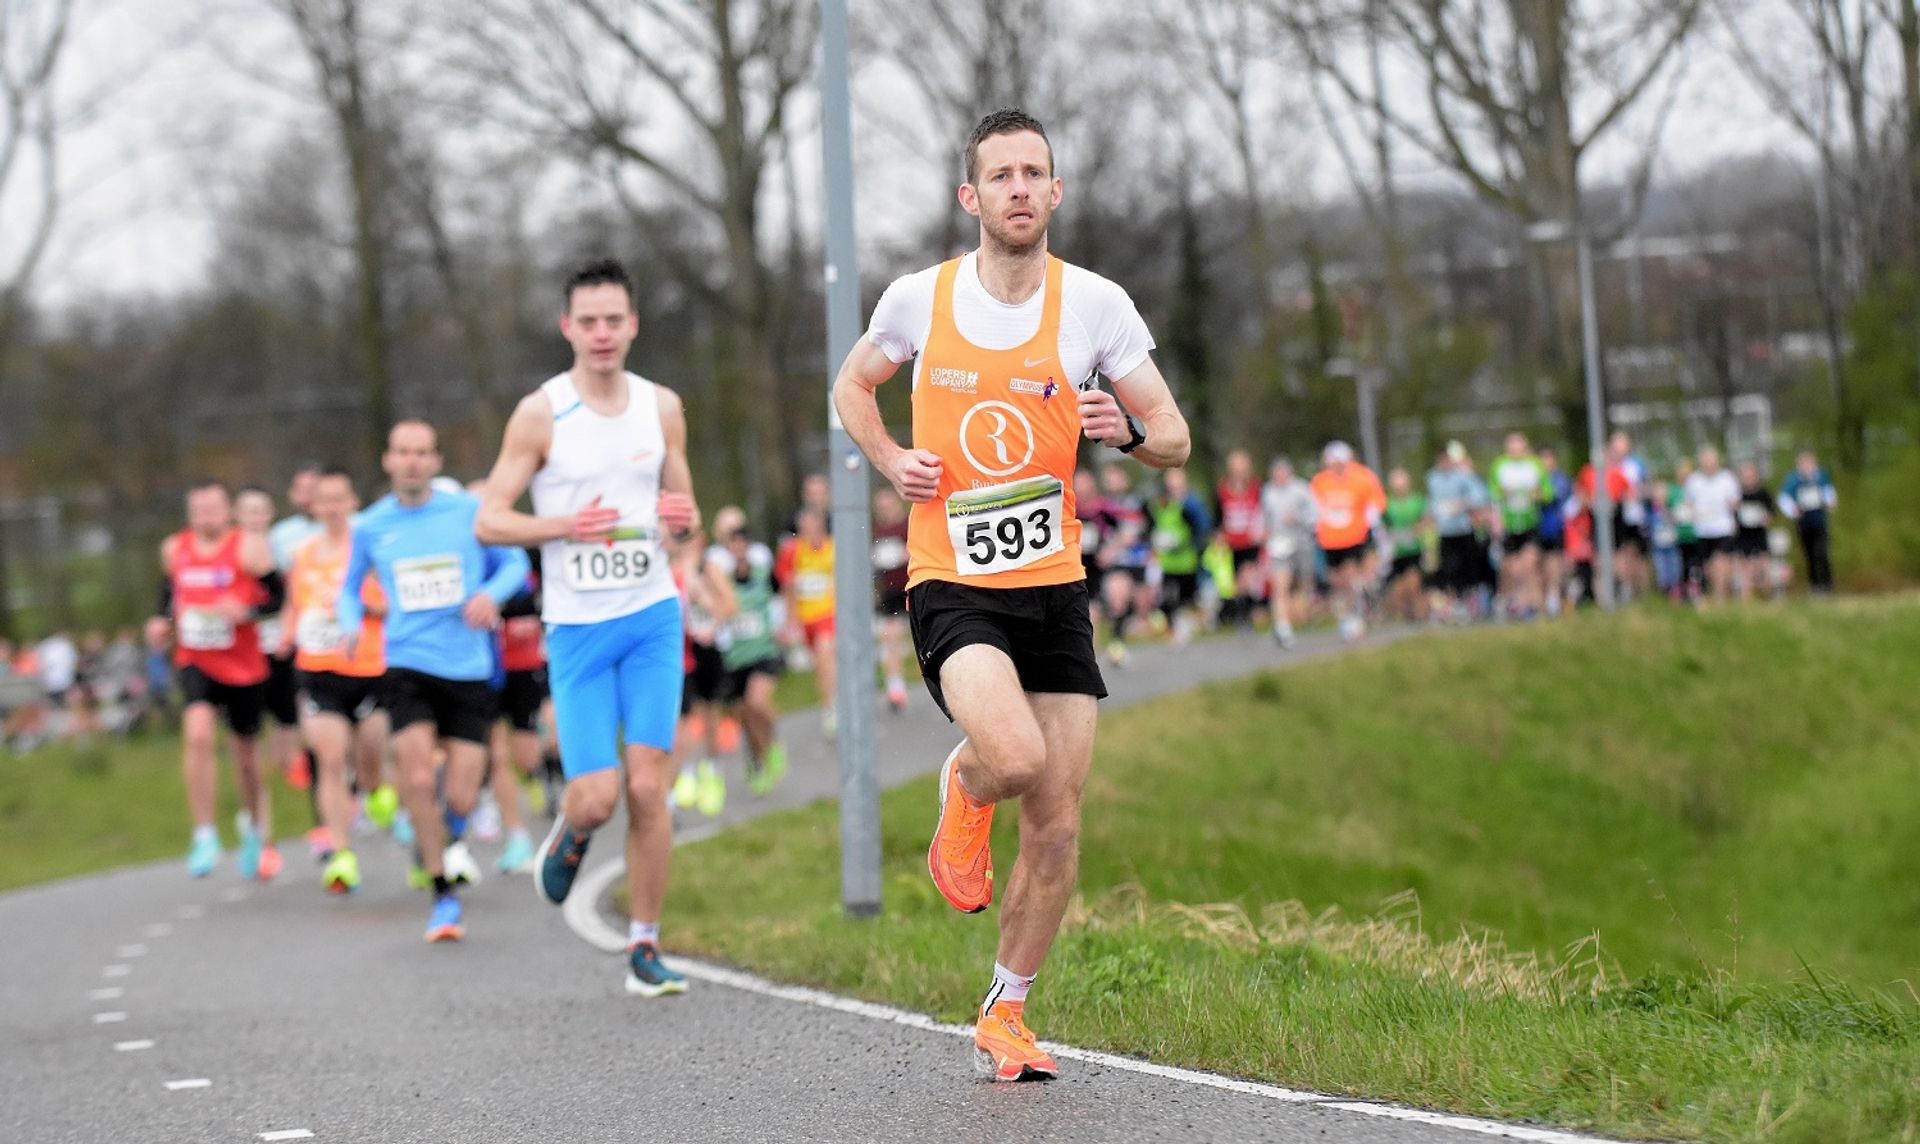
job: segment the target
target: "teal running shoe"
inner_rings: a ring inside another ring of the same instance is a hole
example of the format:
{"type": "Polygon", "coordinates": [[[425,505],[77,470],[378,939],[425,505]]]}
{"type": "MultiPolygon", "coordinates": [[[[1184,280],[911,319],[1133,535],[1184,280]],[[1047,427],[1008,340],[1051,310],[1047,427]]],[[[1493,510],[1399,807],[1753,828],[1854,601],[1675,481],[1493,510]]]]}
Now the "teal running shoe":
{"type": "Polygon", "coordinates": [[[416,834],[408,814],[403,808],[396,812],[392,822],[392,836],[395,842],[404,847],[414,845],[416,834]]]}
{"type": "Polygon", "coordinates": [[[630,995],[652,998],[672,994],[683,994],[688,990],[687,980],[684,975],[667,967],[661,960],[657,946],[651,942],[639,942],[631,947],[628,954],[628,972],[625,982],[626,992],[630,995]]]}
{"type": "Polygon", "coordinates": [[[563,818],[556,817],[552,829],[542,845],[535,879],[537,889],[543,900],[555,905],[563,904],[570,890],[591,840],[591,835],[577,835],[568,828],[563,818]]]}
{"type": "Polygon", "coordinates": [[[497,867],[500,872],[510,874],[531,872],[534,864],[535,851],[529,836],[523,831],[516,831],[509,836],[502,853],[497,861],[497,867]]]}
{"type": "Polygon", "coordinates": [[[236,819],[240,840],[236,863],[238,873],[243,880],[251,881],[259,876],[264,845],[263,840],[248,814],[241,812],[236,819]]]}
{"type": "Polygon", "coordinates": [[[192,877],[201,878],[210,875],[216,867],[221,854],[218,837],[209,835],[192,841],[186,863],[188,872],[192,877]]]}

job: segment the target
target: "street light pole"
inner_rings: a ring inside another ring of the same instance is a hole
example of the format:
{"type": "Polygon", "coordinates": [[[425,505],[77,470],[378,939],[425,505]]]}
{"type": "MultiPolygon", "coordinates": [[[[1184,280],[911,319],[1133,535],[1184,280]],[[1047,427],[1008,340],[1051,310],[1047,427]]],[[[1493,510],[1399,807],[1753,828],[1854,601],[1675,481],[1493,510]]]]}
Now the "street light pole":
{"type": "MultiPolygon", "coordinates": [[[[881,906],[881,839],[873,735],[874,646],[867,462],[848,436],[830,396],[833,374],[829,373],[829,462],[835,559],[837,711],[841,767],[841,873],[843,910],[851,917],[877,916],[881,906]]],[[[830,371],[846,358],[860,335],[859,295],[853,212],[854,197],[849,76],[847,0],[823,0],[821,92],[826,253],[827,351],[830,371]]]]}
{"type": "Polygon", "coordinates": [[[1595,475],[1593,506],[1595,553],[1595,592],[1601,609],[1611,610],[1616,603],[1612,504],[1607,481],[1605,411],[1601,380],[1597,317],[1590,237],[1583,219],[1576,223],[1577,259],[1582,324],[1583,366],[1588,419],[1589,449],[1595,475]]]}

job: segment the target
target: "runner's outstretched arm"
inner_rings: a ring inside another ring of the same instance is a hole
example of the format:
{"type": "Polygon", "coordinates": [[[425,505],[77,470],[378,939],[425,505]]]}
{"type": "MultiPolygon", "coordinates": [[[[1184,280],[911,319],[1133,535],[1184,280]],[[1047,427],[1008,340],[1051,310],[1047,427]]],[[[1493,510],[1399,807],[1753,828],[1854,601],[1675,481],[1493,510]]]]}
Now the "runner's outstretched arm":
{"type": "Polygon", "coordinates": [[[929,450],[903,448],[889,436],[877,405],[876,388],[891,378],[898,367],[876,344],[864,337],[857,342],[843,364],[834,384],[832,397],[843,424],[852,440],[905,500],[916,504],[931,501],[937,493],[942,465],[940,458],[929,450]]]}
{"type": "Polygon", "coordinates": [[[658,505],[659,522],[676,538],[682,537],[698,526],[700,517],[695,500],[686,448],[687,434],[684,405],[678,395],[664,388],[656,388],[660,405],[660,418],[665,454],[660,475],[661,496],[658,505]]]}
{"type": "Polygon", "coordinates": [[[1190,430],[1155,363],[1149,357],[1123,378],[1115,380],[1113,394],[1097,388],[1084,391],[1079,395],[1084,430],[1089,439],[1115,447],[1125,444],[1132,434],[1121,414],[1121,408],[1140,421],[1146,439],[1130,453],[1133,458],[1155,468],[1174,468],[1186,463],[1191,449],[1190,430]]]}
{"type": "Polygon", "coordinates": [[[335,604],[336,620],[342,632],[347,633],[350,648],[356,644],[365,613],[362,591],[363,584],[371,569],[370,554],[366,539],[357,527],[350,532],[348,565],[335,604]]]}
{"type": "Polygon", "coordinates": [[[538,517],[515,508],[545,458],[552,439],[552,407],[545,393],[537,391],[522,399],[508,421],[500,454],[487,479],[481,505],[475,519],[475,535],[482,544],[521,547],[536,546],[555,539],[601,540],[617,521],[617,511],[594,504],[571,517],[538,517]]]}

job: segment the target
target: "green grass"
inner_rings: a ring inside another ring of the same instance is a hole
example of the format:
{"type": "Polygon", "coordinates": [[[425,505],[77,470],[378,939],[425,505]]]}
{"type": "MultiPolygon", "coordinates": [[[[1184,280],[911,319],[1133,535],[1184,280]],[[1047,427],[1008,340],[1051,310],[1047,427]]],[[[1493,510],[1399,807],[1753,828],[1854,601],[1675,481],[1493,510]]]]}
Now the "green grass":
{"type": "MultiPolygon", "coordinates": [[[[185,857],[191,824],[185,802],[178,737],[153,735],[84,744],[55,744],[21,755],[0,751],[0,891],[49,880],[150,860],[185,857]]],[[[306,794],[288,790],[277,776],[271,778],[277,838],[297,838],[311,823],[306,794]]],[[[227,846],[235,843],[231,822],[237,808],[231,765],[221,762],[219,823],[227,846]]]]}
{"type": "MultiPolygon", "coordinates": [[[[1655,605],[1623,615],[1410,641],[1324,665],[1220,685],[1106,716],[1085,816],[1080,901],[1036,989],[1030,1015],[1045,1036],[1293,1085],[1631,1135],[1810,1141],[1914,1138],[1920,1103],[1920,888],[1912,864],[1920,849],[1920,603],[1910,598],[1696,614],[1655,605]]],[[[964,1020],[984,988],[996,938],[992,917],[961,919],[938,901],[923,871],[935,791],[926,780],[885,795],[886,911],[880,924],[844,921],[837,912],[837,830],[831,805],[783,814],[691,847],[675,865],[674,943],[768,973],[964,1020]]],[[[1015,851],[1013,812],[995,823],[1002,886],[1015,851]]]]}

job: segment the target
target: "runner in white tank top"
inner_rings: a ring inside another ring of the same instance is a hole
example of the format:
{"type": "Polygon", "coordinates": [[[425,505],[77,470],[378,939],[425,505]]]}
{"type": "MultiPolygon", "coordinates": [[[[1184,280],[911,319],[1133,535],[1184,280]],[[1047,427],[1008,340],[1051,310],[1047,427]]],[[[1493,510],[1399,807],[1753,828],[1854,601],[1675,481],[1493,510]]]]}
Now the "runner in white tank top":
{"type": "Polygon", "coordinates": [[[542,547],[543,615],[548,625],[549,682],[567,788],[534,872],[541,897],[557,904],[567,897],[594,830],[610,818],[625,789],[628,817],[630,939],[627,992],[648,997],[685,991],[686,979],[661,963],[657,938],[672,838],[666,794],[683,678],[683,624],[664,544],[671,539],[697,543],[683,404],[672,392],[625,371],[623,363],[638,329],[630,280],[617,262],[588,265],[568,281],[560,327],[574,351],[574,365],[523,400],[511,418],[474,527],[487,543],[542,547]],[[522,513],[514,505],[531,489],[534,513],[522,513]]]}
{"type": "Polygon", "coordinates": [[[529,487],[536,517],[567,518],[590,506],[613,509],[620,515],[605,541],[576,542],[562,536],[542,545],[542,617],[550,624],[594,623],[628,615],[677,595],[663,547],[658,518],[660,479],[665,453],[656,385],[630,372],[620,375],[626,391],[623,411],[609,417],[584,403],[569,373],[560,374],[540,386],[552,411],[551,440],[545,464],[533,475],[529,487]]]}

